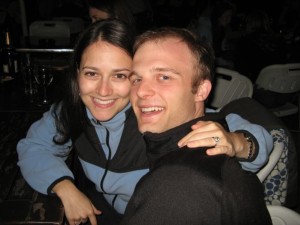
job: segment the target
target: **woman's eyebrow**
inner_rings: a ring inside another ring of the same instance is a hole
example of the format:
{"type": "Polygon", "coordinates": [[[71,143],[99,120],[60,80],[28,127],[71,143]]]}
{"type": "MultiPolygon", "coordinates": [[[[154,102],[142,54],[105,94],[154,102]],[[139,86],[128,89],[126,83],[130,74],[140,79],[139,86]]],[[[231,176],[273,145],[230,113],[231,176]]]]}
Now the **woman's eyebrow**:
{"type": "Polygon", "coordinates": [[[90,66],[85,66],[81,68],[82,70],[85,69],[98,70],[98,68],[90,66]]]}
{"type": "MultiPolygon", "coordinates": [[[[99,69],[99,68],[91,66],[85,66],[81,68],[82,70],[87,69],[98,71],[99,69]]],[[[112,70],[115,72],[123,71],[127,71],[130,72],[131,70],[132,69],[124,68],[117,68],[112,70]]]]}
{"type": "Polygon", "coordinates": [[[112,70],[116,72],[121,71],[126,71],[131,72],[131,69],[125,68],[116,68],[118,69],[114,69],[112,70]]]}

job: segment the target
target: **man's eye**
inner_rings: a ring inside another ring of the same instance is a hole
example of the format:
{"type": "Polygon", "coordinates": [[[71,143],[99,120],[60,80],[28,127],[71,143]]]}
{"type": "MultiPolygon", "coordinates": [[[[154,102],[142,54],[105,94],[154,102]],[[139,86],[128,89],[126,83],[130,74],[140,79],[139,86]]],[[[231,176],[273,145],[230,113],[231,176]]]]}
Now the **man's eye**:
{"type": "Polygon", "coordinates": [[[162,75],[158,78],[161,80],[170,80],[170,76],[164,75],[162,75]]]}
{"type": "Polygon", "coordinates": [[[140,78],[134,78],[130,79],[130,80],[133,85],[136,85],[141,82],[142,79],[140,78]]]}
{"type": "Polygon", "coordinates": [[[135,85],[141,81],[141,78],[139,76],[135,75],[131,75],[130,77],[129,75],[129,79],[131,83],[131,84],[135,85]]]}

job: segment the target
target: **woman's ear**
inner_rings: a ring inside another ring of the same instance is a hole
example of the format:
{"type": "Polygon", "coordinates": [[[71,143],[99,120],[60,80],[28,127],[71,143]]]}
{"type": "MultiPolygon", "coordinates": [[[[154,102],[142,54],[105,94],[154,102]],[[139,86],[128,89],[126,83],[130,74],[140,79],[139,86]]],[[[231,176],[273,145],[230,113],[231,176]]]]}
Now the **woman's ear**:
{"type": "Polygon", "coordinates": [[[201,81],[200,85],[198,87],[197,92],[195,96],[195,100],[196,102],[199,101],[205,101],[208,97],[210,93],[212,88],[212,82],[206,79],[202,81],[201,81]]]}

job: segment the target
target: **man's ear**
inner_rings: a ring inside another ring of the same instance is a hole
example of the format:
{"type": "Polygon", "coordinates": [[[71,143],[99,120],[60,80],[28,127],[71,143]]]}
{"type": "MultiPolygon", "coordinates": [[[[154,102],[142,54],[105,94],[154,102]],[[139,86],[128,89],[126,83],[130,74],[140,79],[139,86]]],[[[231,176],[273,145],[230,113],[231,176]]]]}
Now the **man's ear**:
{"type": "Polygon", "coordinates": [[[210,81],[206,79],[207,80],[202,80],[199,86],[198,87],[197,92],[195,96],[195,100],[196,102],[201,101],[205,101],[208,97],[212,88],[212,84],[211,81],[210,81]]]}

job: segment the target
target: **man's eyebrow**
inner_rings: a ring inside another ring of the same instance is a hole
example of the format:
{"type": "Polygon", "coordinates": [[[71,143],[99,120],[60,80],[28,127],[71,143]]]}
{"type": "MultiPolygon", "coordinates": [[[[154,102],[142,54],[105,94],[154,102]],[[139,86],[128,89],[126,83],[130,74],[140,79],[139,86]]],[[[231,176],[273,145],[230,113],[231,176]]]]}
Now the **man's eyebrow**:
{"type": "Polygon", "coordinates": [[[176,70],[171,68],[163,67],[154,67],[156,68],[152,68],[151,71],[154,72],[170,72],[178,75],[182,75],[176,70]]]}
{"type": "MultiPolygon", "coordinates": [[[[177,75],[181,75],[181,73],[180,73],[174,69],[170,68],[160,67],[156,67],[149,70],[152,72],[170,72],[177,75]]],[[[133,70],[129,75],[129,78],[133,76],[140,76],[137,72],[133,70]]]]}
{"type": "Polygon", "coordinates": [[[138,76],[138,75],[135,71],[131,71],[128,77],[129,78],[135,75],[138,76]]]}

